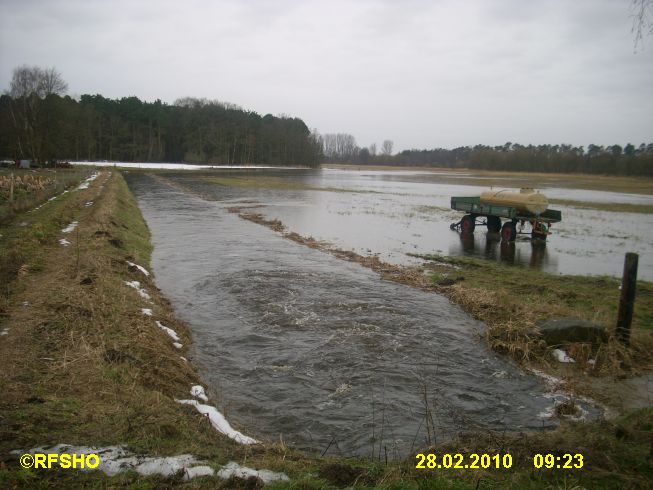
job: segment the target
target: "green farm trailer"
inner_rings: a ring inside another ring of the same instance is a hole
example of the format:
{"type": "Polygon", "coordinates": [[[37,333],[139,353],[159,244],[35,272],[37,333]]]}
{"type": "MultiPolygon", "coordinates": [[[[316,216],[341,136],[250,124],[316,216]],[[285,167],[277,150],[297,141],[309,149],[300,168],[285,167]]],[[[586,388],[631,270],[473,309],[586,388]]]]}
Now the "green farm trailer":
{"type": "Polygon", "coordinates": [[[529,234],[524,229],[526,223],[530,223],[531,229],[530,234],[532,239],[545,240],[550,233],[551,224],[561,222],[561,212],[553,209],[547,209],[538,215],[522,210],[512,206],[492,204],[481,202],[480,197],[451,197],[451,209],[466,213],[459,222],[450,224],[451,230],[458,230],[466,234],[473,233],[477,224],[486,225],[488,232],[495,233],[500,233],[502,241],[511,242],[515,240],[518,233],[523,234],[529,234]],[[485,218],[485,221],[478,221],[479,218],[485,218]]]}

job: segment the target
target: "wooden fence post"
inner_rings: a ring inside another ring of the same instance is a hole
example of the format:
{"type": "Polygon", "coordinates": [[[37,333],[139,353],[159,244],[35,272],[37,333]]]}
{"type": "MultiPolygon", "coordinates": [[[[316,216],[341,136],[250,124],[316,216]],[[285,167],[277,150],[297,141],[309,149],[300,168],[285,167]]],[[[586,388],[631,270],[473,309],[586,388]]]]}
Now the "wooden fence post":
{"type": "Polygon", "coordinates": [[[616,330],[616,337],[625,345],[629,345],[631,324],[632,320],[635,299],[638,262],[638,254],[634,253],[626,253],[625,257],[618,314],[616,330]]]}

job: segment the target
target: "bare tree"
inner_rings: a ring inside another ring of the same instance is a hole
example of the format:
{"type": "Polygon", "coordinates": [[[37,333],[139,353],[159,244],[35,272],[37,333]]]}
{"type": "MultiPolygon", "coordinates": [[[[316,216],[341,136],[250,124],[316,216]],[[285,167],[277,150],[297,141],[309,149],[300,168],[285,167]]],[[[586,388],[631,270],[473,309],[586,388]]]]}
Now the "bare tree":
{"type": "Polygon", "coordinates": [[[61,95],[67,92],[68,88],[68,84],[63,79],[61,74],[53,67],[41,70],[39,87],[42,97],[53,94],[57,95],[61,95]]]}
{"type": "Polygon", "coordinates": [[[10,85],[9,95],[14,99],[24,97],[36,96],[40,99],[52,94],[61,95],[67,91],[68,85],[63,79],[60,73],[54,67],[43,69],[36,66],[24,65],[14,69],[12,79],[10,85]]]}
{"type": "Polygon", "coordinates": [[[377,152],[377,147],[376,143],[372,143],[369,147],[369,152],[372,157],[376,156],[377,152]]]}
{"type": "Polygon", "coordinates": [[[24,65],[14,69],[8,94],[11,98],[10,109],[14,126],[17,131],[17,140],[18,152],[22,157],[28,156],[37,161],[42,160],[43,138],[48,128],[44,120],[48,119],[42,114],[44,105],[43,99],[50,95],[61,95],[67,91],[68,86],[60,74],[54,67],[45,69],[35,66],[24,65]]]}
{"type": "Polygon", "coordinates": [[[641,43],[643,43],[643,36],[653,34],[653,0],[632,0],[633,20],[633,25],[631,29],[635,36],[635,49],[641,43]]]}
{"type": "Polygon", "coordinates": [[[390,140],[387,140],[387,139],[383,141],[381,149],[382,153],[384,156],[388,156],[392,155],[393,146],[393,142],[390,140]]]}

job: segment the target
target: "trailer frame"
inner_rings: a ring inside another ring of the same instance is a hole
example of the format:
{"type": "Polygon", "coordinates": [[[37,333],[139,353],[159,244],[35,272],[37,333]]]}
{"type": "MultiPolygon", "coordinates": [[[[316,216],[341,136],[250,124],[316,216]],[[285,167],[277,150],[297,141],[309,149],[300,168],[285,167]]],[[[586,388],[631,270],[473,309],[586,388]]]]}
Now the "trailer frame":
{"type": "Polygon", "coordinates": [[[512,242],[516,239],[517,234],[530,234],[522,230],[526,222],[530,223],[532,229],[530,235],[533,240],[545,240],[550,233],[551,224],[562,221],[561,211],[548,209],[538,215],[522,211],[513,206],[500,205],[481,202],[479,195],[470,197],[451,197],[451,209],[466,213],[459,222],[449,225],[452,230],[459,230],[463,233],[470,234],[474,232],[476,224],[486,225],[489,233],[500,233],[503,241],[512,242]],[[485,217],[486,221],[477,223],[478,217],[485,217]],[[520,231],[517,231],[517,224],[520,224],[520,231]],[[502,218],[506,220],[502,225],[502,218]]]}

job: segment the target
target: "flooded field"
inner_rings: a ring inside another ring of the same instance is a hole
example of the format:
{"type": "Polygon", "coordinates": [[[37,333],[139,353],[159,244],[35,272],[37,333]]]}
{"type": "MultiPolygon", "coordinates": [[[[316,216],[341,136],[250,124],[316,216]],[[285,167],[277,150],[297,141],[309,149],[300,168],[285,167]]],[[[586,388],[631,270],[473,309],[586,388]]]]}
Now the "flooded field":
{"type": "MultiPolygon", "coordinates": [[[[228,206],[264,204],[256,211],[281,220],[290,230],[363,253],[377,253],[390,262],[409,262],[406,252],[480,255],[567,273],[619,273],[625,242],[641,253],[639,275],[651,275],[651,232],[636,241],[624,220],[652,225],[650,215],[583,210],[585,219],[562,207],[564,219],[547,246],[533,254],[530,242],[517,242],[508,257],[481,231],[467,244],[448,225],[460,216],[447,210],[450,195],[478,195],[479,187],[415,180],[415,172],[274,171],[268,174],[276,179],[264,187],[217,185],[212,179],[219,173],[126,174],[150,228],[155,248],[152,263],[158,284],[193,330],[196,363],[226,417],[246,428],[249,435],[278,440],[319,453],[403,457],[425,442],[477,427],[505,430],[546,427],[554,423],[548,416],[556,398],[539,378],[522,372],[507,361],[491,353],[476,334],[483,327],[441,296],[385,281],[369,270],[283,238],[268,229],[227,212],[228,206]],[[613,237],[597,238],[602,232],[589,218],[621,225],[613,237]],[[575,229],[571,223],[586,224],[586,229],[575,229]]],[[[587,200],[589,191],[566,191],[564,199],[587,200]]],[[[613,199],[640,199],[648,205],[650,197],[617,195],[613,199]]],[[[599,411],[588,404],[580,403],[590,417],[599,411]]]]}
{"type": "MultiPolygon", "coordinates": [[[[331,243],[338,247],[364,254],[378,254],[382,260],[401,264],[413,261],[406,253],[479,256],[512,264],[530,265],[552,273],[621,276],[624,252],[629,251],[640,253],[639,278],[653,281],[653,213],[631,212],[613,212],[603,209],[591,209],[592,204],[605,208],[609,203],[653,208],[653,194],[636,194],[556,187],[541,187],[550,200],[574,201],[583,204],[583,208],[557,204],[550,206],[562,211],[563,220],[552,227],[552,233],[546,246],[531,246],[530,236],[519,236],[515,246],[501,247],[497,235],[488,236],[484,226],[478,226],[473,237],[462,236],[448,227],[459,220],[463,214],[450,209],[450,196],[475,196],[496,183],[497,177],[484,177],[411,171],[358,171],[327,170],[281,171],[258,171],[253,174],[270,176],[271,180],[258,187],[221,188],[221,199],[252,201],[266,205],[258,211],[270,219],[280,219],[291,231],[331,243]],[[292,183],[294,188],[284,188],[285,183],[292,183]],[[475,185],[465,185],[466,180],[473,181],[475,185]]],[[[195,173],[175,175],[177,180],[208,196],[215,192],[215,185],[195,173]]],[[[514,186],[534,184],[531,178],[519,177],[510,179],[514,186]]],[[[227,173],[232,179],[254,175],[250,172],[235,172],[227,173]]]]}

